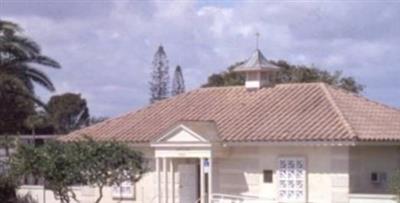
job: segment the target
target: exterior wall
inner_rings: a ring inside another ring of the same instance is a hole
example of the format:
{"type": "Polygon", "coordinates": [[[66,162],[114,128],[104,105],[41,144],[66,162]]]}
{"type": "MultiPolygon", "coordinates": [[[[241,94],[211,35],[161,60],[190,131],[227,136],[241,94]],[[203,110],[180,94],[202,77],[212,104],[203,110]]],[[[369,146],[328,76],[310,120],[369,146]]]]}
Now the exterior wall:
{"type": "Polygon", "coordinates": [[[350,150],[350,192],[353,193],[376,194],[389,194],[390,190],[388,181],[377,184],[371,182],[371,176],[370,178],[372,172],[383,172],[387,174],[387,179],[389,180],[396,170],[400,169],[400,148],[393,146],[361,146],[357,147],[352,147],[350,150]]]}
{"type": "MultiPolygon", "coordinates": [[[[377,186],[370,183],[370,172],[375,171],[388,173],[388,179],[400,165],[400,149],[396,147],[366,147],[339,147],[317,146],[263,146],[253,147],[228,147],[215,149],[213,164],[213,192],[223,194],[256,196],[266,200],[277,201],[278,159],[285,156],[302,157],[306,158],[306,179],[307,203],[340,203],[375,202],[393,202],[392,196],[366,195],[357,195],[352,193],[377,194],[388,193],[387,186],[377,186]],[[263,170],[273,170],[273,183],[263,183],[263,170]]],[[[154,150],[149,148],[140,149],[149,160],[149,170],[139,182],[135,184],[135,197],[131,199],[112,199],[111,187],[105,189],[102,203],[126,202],[137,203],[154,203],[156,192],[156,179],[154,159],[154,150]]],[[[175,202],[179,202],[179,174],[177,170],[179,164],[199,164],[198,159],[184,158],[174,159],[175,197],[175,202]]],[[[92,203],[97,193],[97,189],[86,187],[77,187],[76,191],[83,203],[92,203]]],[[[39,186],[24,186],[19,191],[20,195],[30,192],[39,203],[43,203],[43,189],[39,186]]],[[[46,191],[46,203],[56,203],[51,192],[46,191]]],[[[161,187],[165,182],[161,171],[161,187]]],[[[168,183],[173,179],[168,171],[168,183]]]]}
{"type": "Polygon", "coordinates": [[[224,157],[216,158],[214,162],[214,192],[219,193],[235,195],[245,195],[261,197],[266,200],[277,200],[277,174],[278,158],[286,156],[306,157],[307,202],[320,203],[325,203],[329,202],[336,203],[348,202],[349,187],[349,178],[348,174],[349,166],[349,151],[348,147],[309,147],[282,146],[278,147],[274,146],[266,146],[262,147],[242,147],[230,148],[224,157]],[[267,183],[263,182],[263,170],[273,170],[273,183],[267,183]]]}

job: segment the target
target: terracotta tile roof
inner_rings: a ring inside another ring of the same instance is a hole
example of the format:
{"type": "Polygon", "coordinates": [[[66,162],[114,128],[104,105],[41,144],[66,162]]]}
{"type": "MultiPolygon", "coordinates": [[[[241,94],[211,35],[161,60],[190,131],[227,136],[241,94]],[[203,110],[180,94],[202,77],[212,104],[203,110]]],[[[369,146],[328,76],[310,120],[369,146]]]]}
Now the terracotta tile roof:
{"type": "Polygon", "coordinates": [[[222,141],[234,142],[277,141],[336,141],[373,140],[400,140],[400,111],[368,100],[362,97],[329,86],[321,83],[286,84],[278,85],[272,88],[265,88],[253,91],[249,91],[242,87],[200,88],[153,104],[134,112],[79,130],[68,135],[63,139],[72,139],[83,134],[99,139],[110,139],[135,142],[139,143],[150,142],[162,136],[169,129],[180,121],[188,120],[193,121],[214,121],[218,129],[219,135],[222,141]]]}

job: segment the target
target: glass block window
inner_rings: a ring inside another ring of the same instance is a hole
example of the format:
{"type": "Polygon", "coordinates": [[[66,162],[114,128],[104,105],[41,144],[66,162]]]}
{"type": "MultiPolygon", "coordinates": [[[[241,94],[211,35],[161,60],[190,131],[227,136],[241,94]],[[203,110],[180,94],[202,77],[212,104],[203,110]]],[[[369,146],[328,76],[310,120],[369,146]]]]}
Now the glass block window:
{"type": "Polygon", "coordinates": [[[114,185],[112,188],[112,196],[113,198],[124,199],[133,199],[134,197],[134,185],[133,183],[129,181],[125,181],[119,185],[114,185]]]}
{"type": "Polygon", "coordinates": [[[306,176],[305,163],[305,159],[298,157],[288,157],[279,159],[278,174],[278,192],[279,200],[283,202],[294,202],[305,201],[306,194],[305,193],[306,176]]]}

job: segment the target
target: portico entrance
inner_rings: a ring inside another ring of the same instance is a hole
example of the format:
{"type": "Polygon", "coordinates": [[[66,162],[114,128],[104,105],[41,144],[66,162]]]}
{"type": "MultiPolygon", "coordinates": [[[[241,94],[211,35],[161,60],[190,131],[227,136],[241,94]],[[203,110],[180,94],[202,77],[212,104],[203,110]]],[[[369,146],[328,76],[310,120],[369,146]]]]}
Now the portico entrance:
{"type": "Polygon", "coordinates": [[[212,188],[213,178],[213,155],[212,151],[216,133],[215,124],[208,122],[185,122],[185,124],[178,125],[156,141],[151,144],[155,151],[155,162],[157,203],[210,203],[212,198],[213,186],[212,188]]]}
{"type": "Polygon", "coordinates": [[[212,160],[211,158],[185,157],[180,158],[178,157],[156,157],[156,183],[157,203],[206,203],[211,202],[212,186],[212,172],[211,167],[212,160]]]}

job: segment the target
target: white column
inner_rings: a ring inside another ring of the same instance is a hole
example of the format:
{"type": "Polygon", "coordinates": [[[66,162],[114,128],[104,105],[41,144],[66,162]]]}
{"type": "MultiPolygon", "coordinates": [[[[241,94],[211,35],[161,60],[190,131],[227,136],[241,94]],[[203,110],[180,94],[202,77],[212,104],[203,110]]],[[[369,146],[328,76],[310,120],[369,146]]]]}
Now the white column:
{"type": "Polygon", "coordinates": [[[161,190],[160,173],[160,160],[157,156],[155,159],[157,159],[154,161],[156,161],[155,165],[156,169],[156,195],[157,203],[161,203],[161,190]]]}
{"type": "Polygon", "coordinates": [[[211,203],[213,190],[212,189],[212,174],[213,170],[212,159],[211,155],[209,159],[208,160],[209,164],[208,168],[209,166],[208,177],[208,203],[211,203]]]}
{"type": "Polygon", "coordinates": [[[205,159],[204,158],[200,158],[200,203],[204,203],[205,197],[205,180],[204,175],[205,177],[204,170],[204,163],[205,159]]]}
{"type": "Polygon", "coordinates": [[[164,157],[163,160],[163,169],[164,185],[164,194],[163,192],[164,198],[164,203],[168,203],[168,178],[167,169],[168,171],[167,162],[167,158],[164,157]]]}
{"type": "Polygon", "coordinates": [[[170,177],[171,183],[171,203],[174,203],[175,199],[175,183],[174,170],[173,159],[170,159],[169,162],[170,177]]]}

